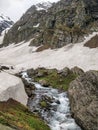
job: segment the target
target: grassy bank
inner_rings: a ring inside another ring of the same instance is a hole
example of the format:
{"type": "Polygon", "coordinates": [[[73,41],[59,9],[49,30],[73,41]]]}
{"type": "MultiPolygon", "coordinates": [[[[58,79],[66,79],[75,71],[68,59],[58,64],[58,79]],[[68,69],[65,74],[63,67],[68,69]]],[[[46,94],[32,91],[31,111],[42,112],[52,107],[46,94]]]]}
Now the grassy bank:
{"type": "Polygon", "coordinates": [[[32,70],[28,71],[28,75],[30,71],[30,75],[29,76],[35,80],[33,81],[40,82],[38,83],[44,82],[46,85],[51,86],[54,88],[62,89],[62,90],[66,91],[68,89],[70,82],[74,80],[77,76],[77,75],[73,73],[69,70],[65,71],[67,70],[63,70],[62,72],[58,72],[58,70],[54,69],[50,69],[40,68],[36,70],[32,70]]]}
{"type": "Polygon", "coordinates": [[[29,112],[27,108],[16,101],[15,101],[11,99],[10,99],[6,102],[0,102],[0,123],[4,125],[9,126],[14,129],[21,130],[50,130],[50,128],[46,125],[44,121],[41,120],[38,116],[33,114],[30,112],[29,112]]]}

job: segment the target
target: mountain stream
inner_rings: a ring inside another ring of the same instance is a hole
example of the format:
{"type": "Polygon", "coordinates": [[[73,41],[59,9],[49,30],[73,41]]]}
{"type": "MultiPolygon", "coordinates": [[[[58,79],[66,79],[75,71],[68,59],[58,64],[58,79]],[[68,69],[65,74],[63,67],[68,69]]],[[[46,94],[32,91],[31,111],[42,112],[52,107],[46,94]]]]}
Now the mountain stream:
{"type": "Polygon", "coordinates": [[[34,84],[36,89],[32,91],[32,93],[34,96],[34,98],[29,98],[28,102],[28,106],[31,112],[38,112],[40,115],[47,123],[51,129],[52,130],[81,130],[81,128],[77,125],[75,121],[71,116],[69,100],[67,94],[67,92],[62,92],[57,89],[53,89],[52,87],[44,87],[37,83],[31,81],[31,80],[28,76],[26,72],[22,73],[23,78],[24,78],[30,83],[34,84]]]}

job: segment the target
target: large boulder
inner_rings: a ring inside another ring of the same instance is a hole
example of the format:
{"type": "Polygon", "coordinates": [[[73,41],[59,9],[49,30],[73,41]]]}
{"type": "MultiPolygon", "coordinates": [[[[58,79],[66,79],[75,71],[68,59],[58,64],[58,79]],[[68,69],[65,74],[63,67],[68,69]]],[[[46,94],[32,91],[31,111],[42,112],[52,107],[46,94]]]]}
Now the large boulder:
{"type": "Polygon", "coordinates": [[[50,86],[49,81],[48,83],[45,79],[41,79],[40,81],[39,79],[39,82],[42,86],[47,87],[49,87],[50,86]]]}
{"type": "Polygon", "coordinates": [[[23,83],[21,79],[13,75],[9,74],[5,72],[1,72],[0,75],[0,101],[6,101],[10,98],[12,98],[25,105],[27,104],[27,100],[28,98],[26,93],[24,87],[23,83]]]}
{"type": "Polygon", "coordinates": [[[68,90],[68,91],[70,102],[71,107],[72,115],[75,119],[78,124],[85,130],[98,130],[98,72],[96,71],[89,71],[85,73],[80,76],[73,81],[72,81],[68,90]]]}

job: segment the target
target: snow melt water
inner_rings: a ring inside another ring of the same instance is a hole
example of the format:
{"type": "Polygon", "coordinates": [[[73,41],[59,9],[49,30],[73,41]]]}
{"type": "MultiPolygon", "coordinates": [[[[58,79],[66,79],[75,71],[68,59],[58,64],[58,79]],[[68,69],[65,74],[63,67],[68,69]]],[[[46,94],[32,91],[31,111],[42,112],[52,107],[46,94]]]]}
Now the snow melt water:
{"type": "Polygon", "coordinates": [[[50,126],[51,130],[81,130],[81,128],[77,125],[75,121],[71,116],[70,108],[69,104],[69,100],[67,94],[67,92],[59,92],[59,90],[51,88],[51,87],[48,88],[44,87],[37,83],[31,82],[29,77],[28,77],[26,73],[23,73],[23,77],[29,82],[33,84],[34,84],[36,89],[32,91],[32,94],[36,95],[34,97],[29,99],[28,104],[29,107],[32,112],[38,112],[41,116],[48,124],[50,126]],[[47,100],[48,106],[49,104],[48,108],[44,107],[46,108],[41,108],[39,104],[43,97],[45,97],[50,100],[52,101],[48,102],[47,100]]]}

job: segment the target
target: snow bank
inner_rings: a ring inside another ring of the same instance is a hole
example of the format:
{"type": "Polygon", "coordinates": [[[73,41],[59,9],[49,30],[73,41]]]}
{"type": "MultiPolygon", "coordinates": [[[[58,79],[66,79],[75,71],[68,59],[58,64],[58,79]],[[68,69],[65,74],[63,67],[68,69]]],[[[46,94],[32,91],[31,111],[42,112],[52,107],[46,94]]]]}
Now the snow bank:
{"type": "Polygon", "coordinates": [[[38,11],[43,10],[44,10],[48,11],[46,10],[52,6],[52,3],[48,1],[46,2],[41,2],[37,4],[36,3],[36,7],[38,11]]]}
{"type": "Polygon", "coordinates": [[[10,98],[12,98],[20,102],[25,105],[26,105],[27,101],[27,97],[26,93],[24,89],[24,86],[20,78],[17,77],[4,72],[0,72],[0,101],[6,101],[10,98]]]}
{"type": "Polygon", "coordinates": [[[87,47],[84,47],[83,45],[94,36],[98,33],[94,33],[91,35],[88,36],[90,37],[86,37],[85,41],[81,43],[75,44],[70,44],[62,48],[58,49],[51,50],[51,49],[46,50],[41,52],[35,52],[36,48],[37,47],[31,47],[29,46],[29,42],[25,43],[20,43],[16,45],[13,44],[7,47],[1,48],[0,51],[0,64],[6,64],[11,65],[15,67],[15,70],[13,71],[17,72],[19,71],[28,69],[33,67],[34,68],[40,67],[53,68],[61,69],[65,67],[67,67],[71,68],[75,66],[77,66],[81,68],[86,71],[91,69],[98,70],[98,48],[91,49],[87,47]]]}

